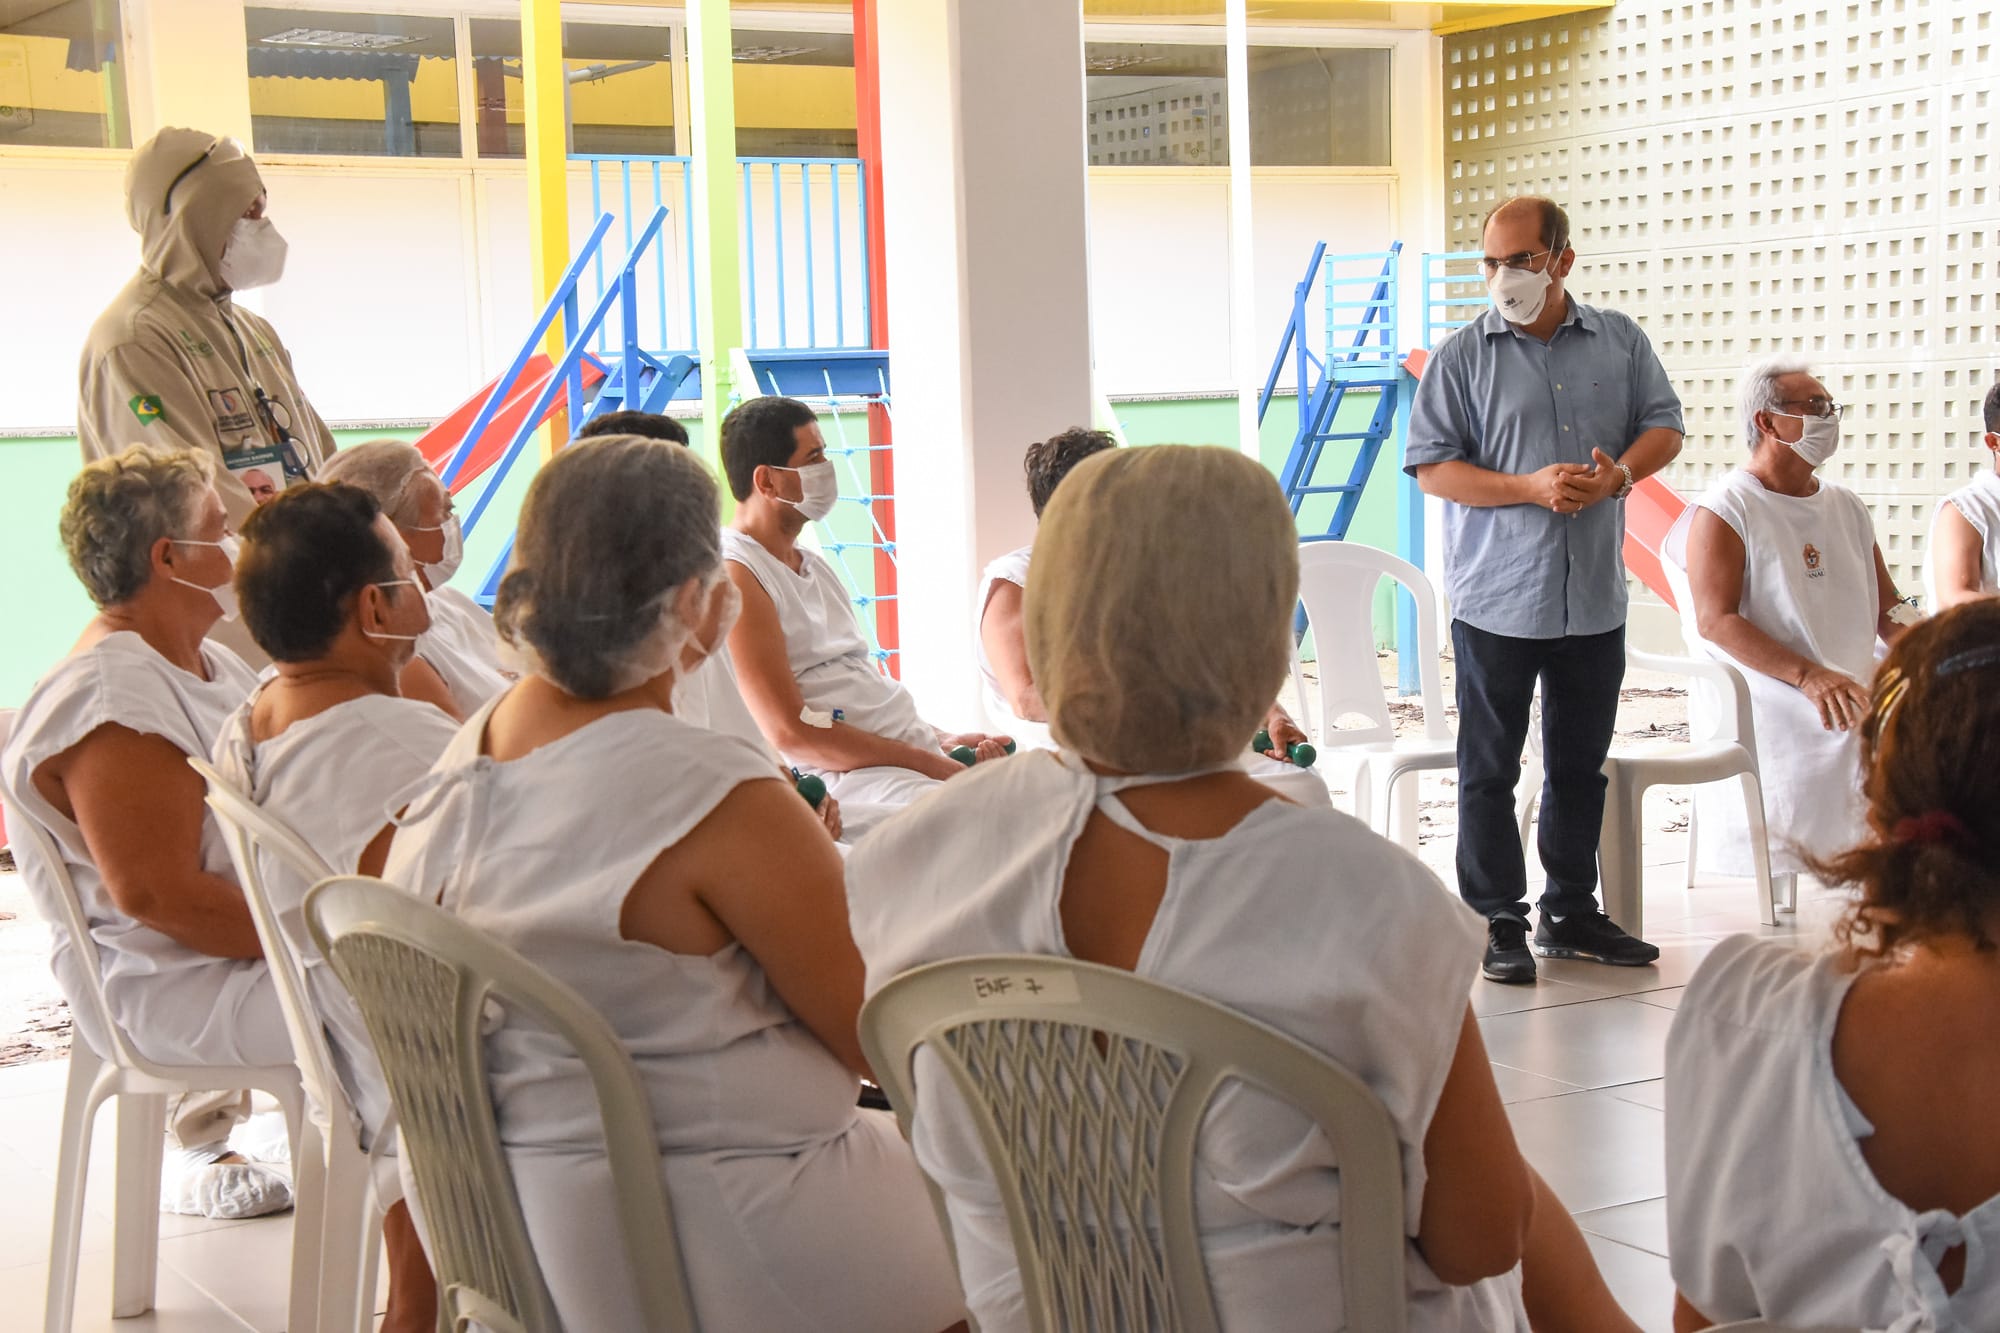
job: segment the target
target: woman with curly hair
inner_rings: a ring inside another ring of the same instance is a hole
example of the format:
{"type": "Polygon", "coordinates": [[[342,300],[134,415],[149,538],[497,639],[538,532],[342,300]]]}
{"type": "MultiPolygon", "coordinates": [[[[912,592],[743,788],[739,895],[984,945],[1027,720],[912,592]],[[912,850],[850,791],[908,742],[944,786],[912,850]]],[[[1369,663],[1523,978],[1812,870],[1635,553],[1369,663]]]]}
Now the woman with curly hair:
{"type": "Polygon", "coordinates": [[[1900,1333],[1965,1333],[1992,1329],[2000,1301],[2000,1137],[1993,1128],[2000,1090],[2000,819],[1992,798],[2000,772],[2000,602],[1981,601],[1914,627],[1895,644],[1875,681],[1861,735],[1869,836],[1857,847],[1819,861],[1813,873],[1856,892],[1829,951],[1811,957],[1791,941],[1738,937],[1717,947],[1687,987],[1669,1040],[1666,1107],[1669,1226],[1678,1333],[1756,1316],[1785,1326],[1890,1328],[1900,1333]]]}

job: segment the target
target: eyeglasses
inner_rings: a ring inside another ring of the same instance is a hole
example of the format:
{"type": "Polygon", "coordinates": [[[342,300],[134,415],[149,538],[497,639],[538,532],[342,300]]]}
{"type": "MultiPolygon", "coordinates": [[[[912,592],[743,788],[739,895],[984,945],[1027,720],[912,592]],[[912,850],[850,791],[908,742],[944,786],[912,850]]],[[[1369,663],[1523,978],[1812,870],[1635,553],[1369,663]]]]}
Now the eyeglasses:
{"type": "Polygon", "coordinates": [[[1533,261],[1545,255],[1553,254],[1552,249],[1539,252],[1522,252],[1501,258],[1482,256],[1479,262],[1481,269],[1489,278],[1502,268],[1519,271],[1524,271],[1531,268],[1533,261]]]}
{"type": "Polygon", "coordinates": [[[170,215],[173,194],[178,185],[191,173],[206,162],[215,151],[224,143],[224,139],[218,138],[210,143],[200,156],[177,174],[167,188],[163,202],[163,215],[170,215]]]}
{"type": "Polygon", "coordinates": [[[1778,407],[1800,407],[1806,409],[1802,412],[1787,414],[1821,419],[1830,418],[1836,420],[1841,420],[1848,406],[1820,396],[1803,399],[1778,400],[1778,407]]]}

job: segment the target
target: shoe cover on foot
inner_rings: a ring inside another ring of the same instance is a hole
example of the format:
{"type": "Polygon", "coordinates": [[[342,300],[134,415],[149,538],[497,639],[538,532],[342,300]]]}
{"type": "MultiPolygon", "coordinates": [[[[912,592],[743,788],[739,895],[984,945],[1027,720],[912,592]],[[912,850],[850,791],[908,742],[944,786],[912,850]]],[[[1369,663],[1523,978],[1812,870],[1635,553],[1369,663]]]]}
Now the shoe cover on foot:
{"type": "Polygon", "coordinates": [[[256,1112],[235,1127],[229,1137],[228,1147],[242,1156],[267,1165],[289,1165],[291,1160],[289,1131],[282,1111],[256,1112]]]}
{"type": "Polygon", "coordinates": [[[224,1144],[207,1147],[166,1151],[161,1182],[161,1212],[227,1220],[250,1218],[280,1212],[292,1206],[292,1191],[288,1180],[270,1168],[253,1162],[224,1162],[216,1160],[231,1151],[224,1144]]]}

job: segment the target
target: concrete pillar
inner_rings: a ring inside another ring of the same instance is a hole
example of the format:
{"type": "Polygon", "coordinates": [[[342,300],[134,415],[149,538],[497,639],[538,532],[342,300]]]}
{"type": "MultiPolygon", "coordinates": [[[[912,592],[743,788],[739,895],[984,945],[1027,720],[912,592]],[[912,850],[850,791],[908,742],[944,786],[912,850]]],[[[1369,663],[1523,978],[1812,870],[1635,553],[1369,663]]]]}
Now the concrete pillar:
{"type": "Polygon", "coordinates": [[[236,138],[250,151],[253,141],[248,79],[247,34],[243,0],[126,0],[123,13],[126,33],[126,68],[134,144],[142,143],[163,127],[178,126],[236,138]]]}
{"type": "Polygon", "coordinates": [[[1091,418],[1081,7],[1076,0],[880,0],[881,119],[894,402],[902,675],[930,721],[956,728],[977,725],[980,714],[972,634],[977,576],[985,562],[1031,540],[1034,521],[1021,476],[1026,445],[1091,418]]]}

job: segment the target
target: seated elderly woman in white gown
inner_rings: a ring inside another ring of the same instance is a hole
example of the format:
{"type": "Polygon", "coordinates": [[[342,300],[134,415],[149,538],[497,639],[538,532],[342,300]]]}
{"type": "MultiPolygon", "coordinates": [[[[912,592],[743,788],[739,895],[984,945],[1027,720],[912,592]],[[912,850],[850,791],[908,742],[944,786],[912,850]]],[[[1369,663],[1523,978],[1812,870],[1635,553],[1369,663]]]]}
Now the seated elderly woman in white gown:
{"type": "MultiPolygon", "coordinates": [[[[861,963],[847,932],[839,854],[811,810],[756,747],[673,716],[674,687],[692,635],[705,652],[726,636],[734,592],[721,567],[718,489],[690,450],[633,436],[575,442],[539,471],[523,504],[512,568],[500,587],[495,622],[532,671],[467,721],[402,818],[384,875],[520,950],[594,1003],[625,1041],[651,1094],[663,1169],[701,1327],[761,1333],[853,1329],[935,1333],[963,1318],[956,1278],[912,1156],[887,1114],[857,1110],[861,963]]],[[[565,1328],[612,1332],[642,1328],[619,1243],[589,1083],[580,1063],[533,1032],[508,1028],[488,1044],[499,1128],[533,1241],[565,1328]]]]}
{"type": "MultiPolygon", "coordinates": [[[[1413,857],[1341,813],[1290,804],[1240,770],[1242,747],[1286,673],[1298,576],[1294,520],[1272,476],[1231,449],[1163,446],[1104,452],[1078,466],[1042,520],[1026,609],[1027,650],[1061,751],[1032,751],[981,766],[883,824],[848,860],[849,911],[871,990],[921,964],[986,952],[1072,955],[1205,996],[1292,1034],[1360,1076],[1385,1103],[1400,1133],[1408,1209],[1410,1329],[1424,1333],[1540,1329],[1632,1330],[1606,1290],[1572,1221],[1517,1151],[1467,1000],[1483,950],[1482,924],[1413,857]]],[[[1225,1091],[1203,1127],[1195,1204],[1223,1328],[1269,1332],[1340,1327],[1339,1187],[1330,1146],[1306,1118],[1259,1094],[1225,1091]]],[[[964,1105],[920,1063],[913,1143],[922,1166],[945,1193],[968,1302],[983,1329],[1022,1328],[1022,1290],[1004,1213],[964,1105]]]]}
{"type": "Polygon", "coordinates": [[[1887,655],[1859,731],[1866,776],[1866,837],[1855,849],[1817,859],[1813,873],[1858,894],[1829,946],[1814,956],[1792,939],[1730,938],[1714,950],[1688,984],[1669,1036],[1665,1088],[1668,1227],[1680,1333],[1753,1317],[1784,1327],[1893,1329],[1898,1333],[1982,1333],[2000,1326],[2000,1136],[1994,1133],[1994,1107],[2000,1104],[2000,874],[2000,745],[2000,604],[1990,599],[1957,608],[1910,630],[1887,655]]]}
{"type": "MultiPolygon", "coordinates": [[[[8,817],[36,824],[57,848],[89,924],[110,1012],[141,1055],[167,1064],[276,1066],[291,1063],[291,1046],[247,905],[189,756],[207,757],[224,720],[255,686],[255,674],[234,652],[203,637],[234,612],[231,537],[208,455],[136,446],[86,466],[71,484],[59,526],[72,568],[99,609],[68,654],[42,677],[23,706],[0,761],[13,802],[8,817]]],[[[162,1208],[216,1217],[251,1217],[290,1205],[285,1178],[230,1151],[230,1132],[249,1112],[245,1093],[204,1091],[174,1098],[162,1208]]],[[[44,920],[59,920],[54,869],[23,853],[22,877],[44,920]]],[[[75,998],[89,984],[63,930],[55,931],[51,967],[64,993],[75,998]]],[[[108,1038],[83,1021],[78,1037],[102,1055],[108,1038]]]]}
{"type": "MultiPolygon", "coordinates": [[[[399,679],[430,620],[405,543],[371,495],[357,487],[337,483],[291,487],[247,517],[235,580],[246,629],[274,663],[274,675],[225,722],[213,758],[221,774],[301,837],[337,873],[379,874],[393,829],[389,796],[426,775],[458,729],[434,704],[399,697],[399,679]]],[[[359,1012],[303,926],[303,900],[311,884],[281,858],[259,850],[260,878],[283,931],[302,962],[365,1147],[373,1144],[388,1118],[388,1093],[359,1012]]],[[[383,1333],[424,1333],[436,1325],[435,1286],[403,1201],[385,1216],[391,1289],[383,1333]]]]}
{"type": "Polygon", "coordinates": [[[430,609],[430,623],[404,671],[400,686],[404,696],[438,704],[460,721],[507,687],[514,675],[502,664],[490,614],[467,594],[448,585],[463,561],[463,542],[458,519],[442,481],[414,445],[385,438],[338,451],[320,471],[319,481],[353,484],[373,496],[408,548],[430,609]]]}
{"type": "MultiPolygon", "coordinates": [[[[1023,606],[1033,550],[1032,543],[991,561],[983,572],[976,598],[975,658],[981,674],[988,715],[1027,748],[1052,746],[1046,712],[1028,661],[1023,624],[1023,606]]],[[[1299,803],[1331,806],[1329,791],[1319,774],[1290,762],[1291,746],[1310,740],[1282,706],[1274,701],[1259,724],[1273,747],[1260,753],[1246,747],[1245,768],[1254,776],[1299,803]]],[[[1082,460],[1119,445],[1108,432],[1076,427],[1029,446],[1023,462],[1027,493],[1038,522],[1059,484],[1082,460]]]]}

